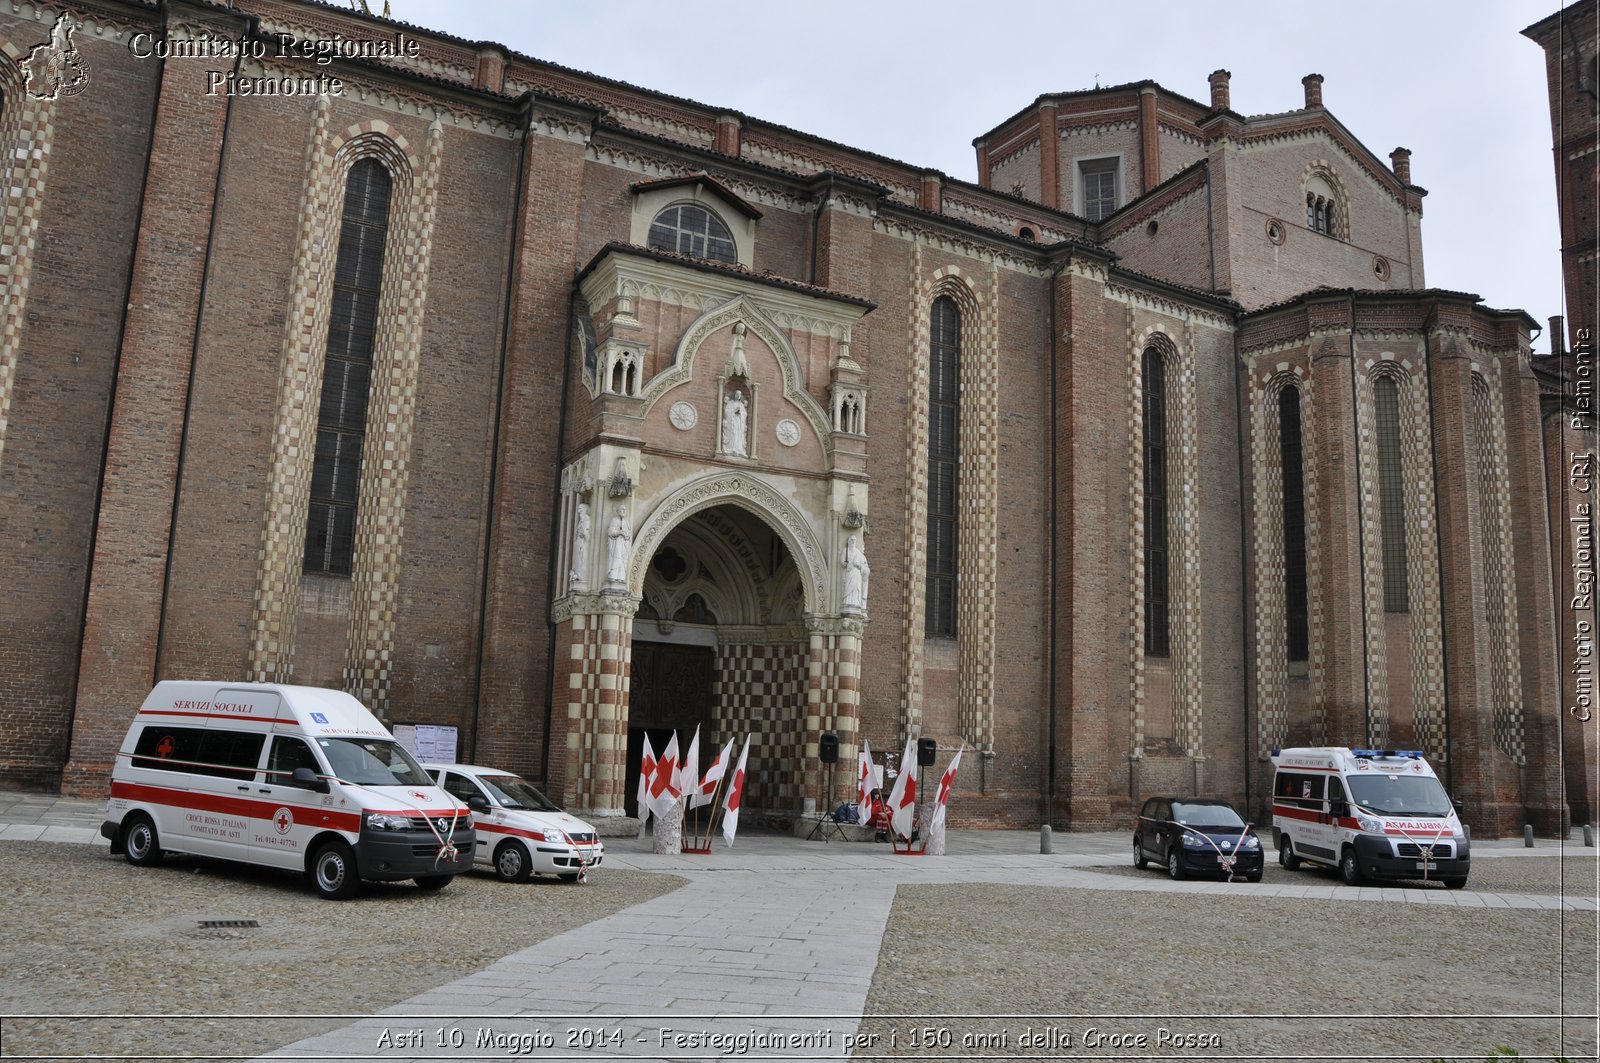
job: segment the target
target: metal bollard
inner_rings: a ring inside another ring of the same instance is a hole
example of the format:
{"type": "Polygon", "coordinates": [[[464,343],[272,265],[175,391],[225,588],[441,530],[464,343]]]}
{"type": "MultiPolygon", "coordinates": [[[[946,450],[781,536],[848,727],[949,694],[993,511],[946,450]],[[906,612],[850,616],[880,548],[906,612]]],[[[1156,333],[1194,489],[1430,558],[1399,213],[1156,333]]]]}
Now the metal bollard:
{"type": "Polygon", "coordinates": [[[1587,824],[1582,827],[1585,847],[1595,847],[1594,832],[1593,826],[1587,824]]]}
{"type": "Polygon", "coordinates": [[[1525,824],[1523,830],[1524,844],[1526,848],[1534,848],[1534,839],[1533,828],[1531,824],[1525,824]]]}
{"type": "Polygon", "coordinates": [[[1052,830],[1049,824],[1041,825],[1040,836],[1040,853],[1044,855],[1048,855],[1052,853],[1052,830]]]}

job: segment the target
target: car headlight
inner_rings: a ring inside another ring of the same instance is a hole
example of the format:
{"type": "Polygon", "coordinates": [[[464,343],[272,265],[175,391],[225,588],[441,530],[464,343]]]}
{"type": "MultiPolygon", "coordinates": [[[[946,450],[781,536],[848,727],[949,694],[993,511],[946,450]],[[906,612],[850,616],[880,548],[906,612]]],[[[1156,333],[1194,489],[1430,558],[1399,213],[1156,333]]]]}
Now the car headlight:
{"type": "Polygon", "coordinates": [[[1209,843],[1203,836],[1187,832],[1182,835],[1182,844],[1188,847],[1203,848],[1209,847],[1209,843]]]}
{"type": "Polygon", "coordinates": [[[1384,828],[1381,820],[1371,818],[1364,816],[1358,816],[1357,820],[1361,830],[1374,833],[1382,833],[1384,828]]]}
{"type": "Polygon", "coordinates": [[[1259,840],[1256,836],[1252,835],[1243,839],[1239,847],[1241,850],[1252,851],[1256,851],[1260,849],[1261,845],[1259,840]]]}
{"type": "Polygon", "coordinates": [[[409,829],[410,823],[409,817],[380,813],[367,815],[366,824],[369,829],[377,831],[392,830],[402,830],[409,829]]]}
{"type": "Polygon", "coordinates": [[[559,830],[551,829],[545,831],[545,840],[551,843],[561,845],[570,845],[570,841],[566,834],[559,830]]]}

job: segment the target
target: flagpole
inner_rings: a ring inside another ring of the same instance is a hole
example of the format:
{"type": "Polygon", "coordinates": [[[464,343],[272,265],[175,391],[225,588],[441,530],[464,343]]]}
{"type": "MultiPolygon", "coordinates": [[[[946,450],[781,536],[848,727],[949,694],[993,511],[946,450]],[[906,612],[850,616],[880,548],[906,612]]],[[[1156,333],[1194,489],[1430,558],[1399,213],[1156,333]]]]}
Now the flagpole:
{"type": "Polygon", "coordinates": [[[717,780],[712,797],[712,812],[709,818],[706,839],[706,847],[710,848],[711,840],[715,833],[715,828],[719,809],[718,800],[723,791],[723,783],[730,777],[729,766],[725,766],[723,775],[717,780]]]}

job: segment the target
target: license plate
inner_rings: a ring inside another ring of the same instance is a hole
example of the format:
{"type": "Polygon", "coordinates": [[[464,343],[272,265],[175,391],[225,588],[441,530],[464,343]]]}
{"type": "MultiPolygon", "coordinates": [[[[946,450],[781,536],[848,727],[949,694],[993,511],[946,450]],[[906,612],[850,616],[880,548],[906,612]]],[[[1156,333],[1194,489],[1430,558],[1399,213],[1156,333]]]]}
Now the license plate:
{"type": "Polygon", "coordinates": [[[1416,863],[1416,870],[1437,870],[1438,867],[1437,862],[1424,862],[1420,861],[1416,863]]]}

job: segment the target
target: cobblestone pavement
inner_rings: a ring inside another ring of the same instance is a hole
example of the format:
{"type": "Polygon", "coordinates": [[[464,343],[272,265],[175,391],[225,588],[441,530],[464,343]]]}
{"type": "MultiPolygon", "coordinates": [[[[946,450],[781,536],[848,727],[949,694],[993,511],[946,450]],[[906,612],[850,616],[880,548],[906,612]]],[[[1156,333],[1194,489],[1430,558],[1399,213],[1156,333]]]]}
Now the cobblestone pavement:
{"type": "Polygon", "coordinates": [[[1349,888],[1327,873],[1269,868],[1263,883],[1177,882],[1130,867],[1127,833],[1053,835],[1053,854],[1041,856],[1038,833],[950,831],[947,857],[894,857],[884,845],[808,842],[751,832],[710,856],[657,856],[644,839],[609,840],[607,862],[587,887],[511,886],[475,872],[435,896],[404,886],[373,887],[352,904],[321,903],[290,875],[180,858],[159,869],[134,869],[108,856],[97,832],[100,805],[0,793],[0,846],[22,875],[0,920],[0,996],[6,1057],[25,1052],[295,1058],[885,1058],[1305,1058],[1308,1043],[1336,1058],[1483,1058],[1496,1044],[1577,1058],[1595,1055],[1596,851],[1569,842],[1476,842],[1472,889],[1452,892],[1428,883],[1349,888]],[[197,933],[199,918],[256,915],[259,929],[197,933]],[[14,1019],[46,1011],[129,1015],[125,1019],[14,1019]]]}

